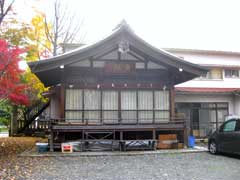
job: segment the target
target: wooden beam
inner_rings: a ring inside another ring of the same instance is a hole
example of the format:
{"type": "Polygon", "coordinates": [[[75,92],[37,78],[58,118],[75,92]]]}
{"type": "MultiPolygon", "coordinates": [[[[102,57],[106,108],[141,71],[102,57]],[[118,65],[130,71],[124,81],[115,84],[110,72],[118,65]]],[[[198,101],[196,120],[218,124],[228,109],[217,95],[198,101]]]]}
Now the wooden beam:
{"type": "MultiPolygon", "coordinates": [[[[112,61],[116,62],[120,59],[116,58],[118,59],[92,59],[94,62],[99,61],[106,61],[107,62],[112,61]]],[[[121,61],[128,62],[143,62],[143,61],[132,59],[125,59],[121,61]]]]}
{"type": "Polygon", "coordinates": [[[59,131],[63,131],[65,130],[67,132],[76,131],[76,132],[84,130],[107,130],[126,131],[134,131],[145,130],[152,131],[152,129],[161,130],[184,130],[185,127],[183,122],[180,122],[176,123],[169,123],[153,124],[149,124],[127,125],[118,125],[120,124],[112,125],[103,125],[105,126],[99,125],[76,125],[70,124],[72,125],[67,124],[63,125],[64,124],[54,125],[53,125],[52,129],[55,130],[59,131]]]}

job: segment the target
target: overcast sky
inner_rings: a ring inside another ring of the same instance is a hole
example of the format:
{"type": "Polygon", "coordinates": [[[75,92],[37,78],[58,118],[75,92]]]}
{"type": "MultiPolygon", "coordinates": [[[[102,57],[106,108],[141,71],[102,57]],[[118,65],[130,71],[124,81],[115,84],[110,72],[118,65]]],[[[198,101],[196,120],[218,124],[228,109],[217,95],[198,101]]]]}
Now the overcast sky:
{"type": "MultiPolygon", "coordinates": [[[[67,2],[70,10],[77,12],[80,20],[84,18],[84,27],[80,33],[86,33],[85,43],[90,43],[98,40],[109,34],[122,19],[125,19],[127,22],[138,35],[153,45],[159,48],[167,47],[176,48],[204,49],[234,51],[240,51],[240,0],[117,0],[62,0],[67,2]]],[[[50,12],[52,8],[50,6],[52,0],[17,0],[15,6],[18,10],[19,16],[25,18],[29,18],[34,15],[30,8],[33,6],[37,7],[43,11],[50,12]]]]}

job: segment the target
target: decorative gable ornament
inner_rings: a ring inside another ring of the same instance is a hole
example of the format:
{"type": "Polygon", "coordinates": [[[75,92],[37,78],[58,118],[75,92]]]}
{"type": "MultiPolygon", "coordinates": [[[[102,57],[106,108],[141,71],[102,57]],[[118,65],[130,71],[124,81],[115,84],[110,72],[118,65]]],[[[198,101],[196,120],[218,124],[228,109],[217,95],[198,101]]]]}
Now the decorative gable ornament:
{"type": "Polygon", "coordinates": [[[118,50],[120,53],[125,54],[130,51],[129,47],[129,43],[126,41],[121,41],[118,45],[118,50]]]}

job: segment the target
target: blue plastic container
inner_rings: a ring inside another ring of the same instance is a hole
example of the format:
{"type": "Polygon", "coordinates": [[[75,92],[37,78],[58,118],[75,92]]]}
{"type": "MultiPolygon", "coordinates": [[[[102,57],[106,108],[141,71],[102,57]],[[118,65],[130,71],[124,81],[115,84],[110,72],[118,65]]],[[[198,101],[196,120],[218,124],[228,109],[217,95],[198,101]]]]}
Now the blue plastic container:
{"type": "Polygon", "coordinates": [[[40,153],[49,151],[48,150],[48,143],[36,143],[37,149],[37,151],[40,153]]]}
{"type": "Polygon", "coordinates": [[[190,148],[194,148],[195,146],[195,137],[193,136],[188,136],[188,145],[190,148]]]}

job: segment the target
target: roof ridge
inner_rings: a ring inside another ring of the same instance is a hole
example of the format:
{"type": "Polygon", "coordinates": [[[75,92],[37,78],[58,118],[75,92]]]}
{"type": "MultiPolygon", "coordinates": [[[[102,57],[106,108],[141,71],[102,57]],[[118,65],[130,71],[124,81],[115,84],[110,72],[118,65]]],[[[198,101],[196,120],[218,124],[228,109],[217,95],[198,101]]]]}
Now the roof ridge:
{"type": "Polygon", "coordinates": [[[133,32],[133,30],[130,26],[125,19],[122,19],[120,23],[112,30],[115,31],[119,29],[127,29],[133,32]]]}

